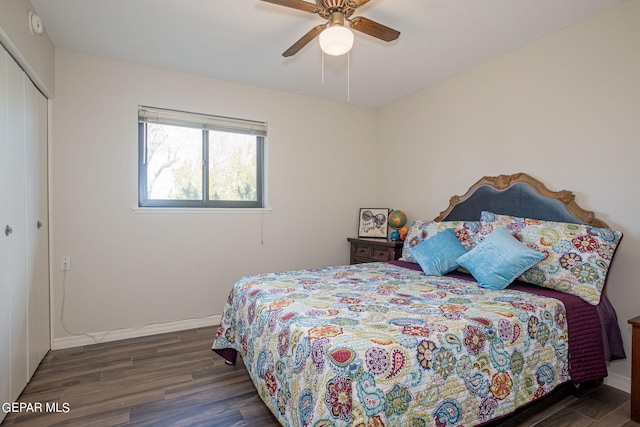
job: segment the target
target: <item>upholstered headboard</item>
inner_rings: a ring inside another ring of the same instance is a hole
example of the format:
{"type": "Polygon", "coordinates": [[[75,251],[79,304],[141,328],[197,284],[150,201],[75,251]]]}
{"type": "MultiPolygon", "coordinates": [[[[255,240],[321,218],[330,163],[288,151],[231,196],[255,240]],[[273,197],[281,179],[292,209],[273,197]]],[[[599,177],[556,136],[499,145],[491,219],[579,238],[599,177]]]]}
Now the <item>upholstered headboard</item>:
{"type": "MultiPolygon", "coordinates": [[[[572,192],[564,190],[556,192],[549,190],[543,183],[524,173],[491,177],[484,177],[477,182],[462,196],[453,196],[447,209],[440,213],[434,221],[478,221],[483,210],[499,214],[559,222],[580,223],[602,228],[609,228],[605,222],[594,217],[594,213],[583,209],[575,203],[575,197],[572,192]]],[[[625,358],[624,346],[614,309],[606,296],[606,286],[597,309],[601,320],[606,360],[625,358]]]]}
{"type": "Polygon", "coordinates": [[[447,209],[440,213],[435,221],[478,220],[482,211],[488,211],[498,214],[551,221],[587,224],[598,227],[609,227],[602,221],[595,218],[593,212],[582,209],[575,202],[575,197],[572,192],[564,190],[556,192],[549,190],[543,183],[524,173],[491,177],[484,177],[477,182],[462,196],[453,196],[447,209]]]}

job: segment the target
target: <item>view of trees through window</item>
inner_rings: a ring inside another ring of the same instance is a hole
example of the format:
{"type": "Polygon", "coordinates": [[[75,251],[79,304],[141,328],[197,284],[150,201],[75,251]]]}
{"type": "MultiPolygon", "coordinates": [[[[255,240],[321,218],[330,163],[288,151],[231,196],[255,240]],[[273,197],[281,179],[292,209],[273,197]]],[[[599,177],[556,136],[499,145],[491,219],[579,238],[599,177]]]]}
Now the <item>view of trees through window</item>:
{"type": "Polygon", "coordinates": [[[140,106],[138,110],[139,152],[139,206],[148,207],[263,208],[263,200],[265,141],[267,133],[267,124],[263,122],[151,107],[140,106]]]}
{"type": "Polygon", "coordinates": [[[209,131],[209,200],[256,200],[257,196],[256,145],[256,138],[250,135],[234,134],[216,131],[209,131]]]}
{"type": "Polygon", "coordinates": [[[208,178],[208,200],[251,201],[258,200],[256,136],[216,131],[210,131],[186,127],[152,123],[146,123],[146,147],[147,165],[146,169],[147,199],[152,200],[203,200],[204,184],[204,176],[208,178]]]}
{"type": "Polygon", "coordinates": [[[148,123],[147,128],[147,198],[163,200],[201,200],[203,184],[202,179],[202,167],[203,163],[202,144],[203,130],[197,129],[148,123]]]}

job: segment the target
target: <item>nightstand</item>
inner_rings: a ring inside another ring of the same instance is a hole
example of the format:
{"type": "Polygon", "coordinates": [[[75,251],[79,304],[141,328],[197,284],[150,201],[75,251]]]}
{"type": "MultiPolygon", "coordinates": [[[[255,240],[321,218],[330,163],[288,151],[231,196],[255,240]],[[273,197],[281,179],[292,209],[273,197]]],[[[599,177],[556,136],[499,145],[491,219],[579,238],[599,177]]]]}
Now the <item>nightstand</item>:
{"type": "Polygon", "coordinates": [[[348,238],[351,245],[350,254],[350,263],[354,264],[371,262],[390,261],[399,259],[402,255],[403,241],[394,241],[383,239],[348,238]]]}
{"type": "Polygon", "coordinates": [[[629,324],[633,325],[632,332],[632,341],[631,382],[631,412],[630,417],[632,421],[640,423],[640,316],[628,320],[629,324]]]}

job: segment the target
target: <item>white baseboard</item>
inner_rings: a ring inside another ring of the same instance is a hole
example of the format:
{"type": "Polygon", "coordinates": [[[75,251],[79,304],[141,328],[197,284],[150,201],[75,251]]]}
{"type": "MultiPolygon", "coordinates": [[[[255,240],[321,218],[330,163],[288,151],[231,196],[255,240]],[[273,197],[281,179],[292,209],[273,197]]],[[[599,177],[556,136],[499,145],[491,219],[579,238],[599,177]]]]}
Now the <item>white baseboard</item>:
{"type": "Polygon", "coordinates": [[[136,328],[121,329],[110,331],[78,335],[60,338],[54,338],[52,341],[52,350],[56,350],[94,344],[104,342],[108,342],[126,339],[153,335],[215,325],[220,324],[221,319],[221,315],[215,315],[204,318],[190,319],[160,324],[149,325],[136,328]]]}
{"type": "Polygon", "coordinates": [[[609,373],[608,377],[605,378],[603,382],[608,385],[612,387],[616,388],[622,391],[629,393],[631,392],[631,378],[627,377],[613,373],[609,373]]]}

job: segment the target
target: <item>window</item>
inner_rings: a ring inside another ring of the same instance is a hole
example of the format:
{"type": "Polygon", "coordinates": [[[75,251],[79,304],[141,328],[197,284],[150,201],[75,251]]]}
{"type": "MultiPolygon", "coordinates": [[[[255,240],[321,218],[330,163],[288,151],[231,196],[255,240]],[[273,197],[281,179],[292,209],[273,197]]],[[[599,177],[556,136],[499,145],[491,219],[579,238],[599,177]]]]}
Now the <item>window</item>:
{"type": "Polygon", "coordinates": [[[222,208],[264,208],[263,194],[264,176],[264,149],[266,134],[266,123],[141,106],[138,113],[139,131],[139,207],[199,207],[222,208]]]}

